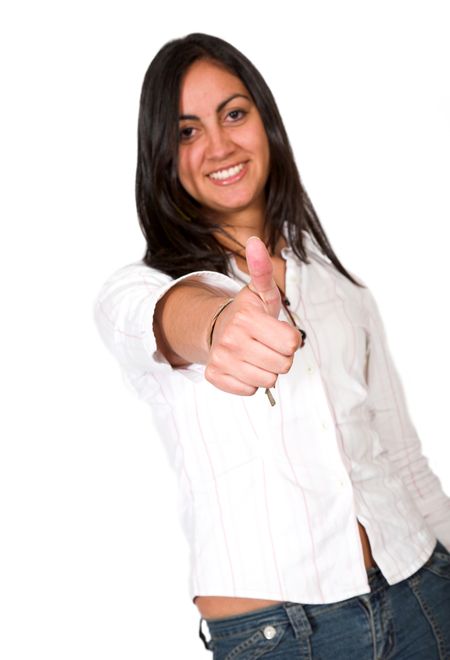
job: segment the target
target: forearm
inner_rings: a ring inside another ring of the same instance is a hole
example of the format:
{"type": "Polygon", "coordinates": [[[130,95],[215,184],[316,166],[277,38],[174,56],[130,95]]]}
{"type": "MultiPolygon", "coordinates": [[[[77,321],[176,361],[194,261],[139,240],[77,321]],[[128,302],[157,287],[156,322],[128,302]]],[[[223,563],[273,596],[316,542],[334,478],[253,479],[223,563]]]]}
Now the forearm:
{"type": "Polygon", "coordinates": [[[157,303],[154,316],[153,326],[159,350],[163,353],[172,366],[181,366],[192,363],[206,364],[208,353],[208,337],[213,316],[222,303],[230,297],[219,289],[190,279],[170,289],[157,303]]]}

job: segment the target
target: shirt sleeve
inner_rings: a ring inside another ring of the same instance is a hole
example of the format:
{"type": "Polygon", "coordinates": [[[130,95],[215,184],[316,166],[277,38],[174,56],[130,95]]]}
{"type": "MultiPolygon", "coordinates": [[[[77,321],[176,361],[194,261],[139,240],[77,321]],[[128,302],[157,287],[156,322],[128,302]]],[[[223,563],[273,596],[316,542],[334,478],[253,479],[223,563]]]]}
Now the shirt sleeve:
{"type": "Polygon", "coordinates": [[[368,402],[373,425],[379,436],[381,442],[396,470],[408,489],[418,509],[437,538],[450,552],[450,498],[444,493],[439,479],[429,467],[428,459],[422,453],[421,443],[411,420],[400,378],[391,356],[384,327],[377,304],[371,292],[367,288],[362,290],[365,307],[368,313],[369,332],[366,376],[368,385],[368,402]]]}
{"type": "Polygon", "coordinates": [[[156,304],[169,289],[184,280],[192,278],[221,290],[226,295],[234,296],[240,289],[239,284],[226,275],[212,271],[197,271],[175,279],[160,271],[149,267],[143,261],[128,265],[114,272],[103,285],[94,303],[93,313],[95,322],[102,339],[108,349],[118,361],[123,370],[128,374],[138,375],[144,373],[162,376],[175,370],[195,382],[203,379],[204,365],[194,363],[186,367],[172,367],[166,358],[158,349],[153,329],[153,318],[156,304]]]}

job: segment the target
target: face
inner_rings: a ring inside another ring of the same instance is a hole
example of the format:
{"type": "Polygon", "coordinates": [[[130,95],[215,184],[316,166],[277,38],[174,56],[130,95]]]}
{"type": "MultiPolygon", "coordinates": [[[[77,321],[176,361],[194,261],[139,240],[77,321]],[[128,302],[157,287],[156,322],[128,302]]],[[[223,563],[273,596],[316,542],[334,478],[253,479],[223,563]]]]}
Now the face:
{"type": "Polygon", "coordinates": [[[180,89],[178,175],[184,189],[215,217],[225,217],[237,212],[251,212],[264,213],[264,187],[268,177],[270,156],[267,136],[259,113],[248,91],[239,78],[216,64],[203,60],[198,60],[187,70],[180,89]]]}

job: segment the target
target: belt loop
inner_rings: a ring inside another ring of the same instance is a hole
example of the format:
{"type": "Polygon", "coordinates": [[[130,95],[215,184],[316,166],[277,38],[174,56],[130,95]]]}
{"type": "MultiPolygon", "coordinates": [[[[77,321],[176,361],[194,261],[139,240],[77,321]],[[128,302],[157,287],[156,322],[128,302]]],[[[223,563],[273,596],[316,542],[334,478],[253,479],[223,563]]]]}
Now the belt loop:
{"type": "Polygon", "coordinates": [[[295,637],[296,639],[308,637],[312,636],[312,628],[304,608],[301,604],[297,603],[285,602],[283,605],[293,628],[295,637]]]}
{"type": "Polygon", "coordinates": [[[203,642],[206,649],[208,650],[212,650],[213,648],[213,641],[211,638],[208,642],[202,630],[202,622],[207,620],[202,617],[200,617],[199,631],[199,635],[203,642]]]}

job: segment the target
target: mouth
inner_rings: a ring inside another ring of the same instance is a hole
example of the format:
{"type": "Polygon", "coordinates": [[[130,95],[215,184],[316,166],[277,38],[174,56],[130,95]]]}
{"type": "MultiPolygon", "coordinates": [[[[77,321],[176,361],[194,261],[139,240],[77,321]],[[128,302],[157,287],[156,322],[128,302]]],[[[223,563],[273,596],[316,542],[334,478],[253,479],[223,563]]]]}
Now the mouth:
{"type": "Polygon", "coordinates": [[[220,185],[224,185],[235,182],[241,178],[245,174],[247,162],[239,163],[230,167],[219,170],[214,171],[207,175],[209,179],[215,183],[220,185]]]}

